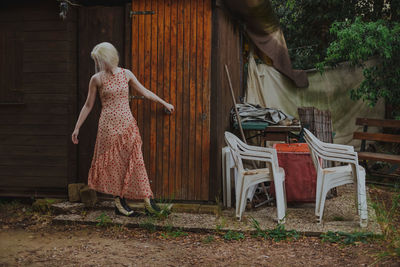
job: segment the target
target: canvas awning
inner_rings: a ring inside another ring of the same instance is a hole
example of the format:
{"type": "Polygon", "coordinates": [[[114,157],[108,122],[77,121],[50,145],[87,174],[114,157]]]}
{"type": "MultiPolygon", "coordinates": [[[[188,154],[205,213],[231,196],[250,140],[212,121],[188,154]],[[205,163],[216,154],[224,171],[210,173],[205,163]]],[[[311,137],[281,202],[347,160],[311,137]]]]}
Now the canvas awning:
{"type": "Polygon", "coordinates": [[[308,86],[308,79],[306,73],[301,70],[293,70],[283,33],[279,25],[279,21],[273,9],[269,0],[225,0],[224,4],[234,16],[246,25],[245,30],[247,34],[257,47],[260,50],[272,60],[272,66],[293,81],[296,86],[302,88],[308,86]]]}

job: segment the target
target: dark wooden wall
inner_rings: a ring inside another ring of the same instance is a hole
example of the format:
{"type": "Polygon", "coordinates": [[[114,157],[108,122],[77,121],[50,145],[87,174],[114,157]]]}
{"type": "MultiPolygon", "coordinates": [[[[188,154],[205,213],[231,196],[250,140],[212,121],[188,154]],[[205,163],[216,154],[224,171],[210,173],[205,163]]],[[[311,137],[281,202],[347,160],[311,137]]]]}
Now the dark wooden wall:
{"type": "Polygon", "coordinates": [[[218,0],[213,12],[213,36],[212,59],[212,74],[211,105],[211,132],[210,175],[210,200],[215,200],[216,197],[220,197],[222,192],[221,148],[225,146],[224,136],[224,132],[230,129],[230,123],[229,119],[230,110],[233,105],[228,82],[224,66],[227,65],[229,70],[231,79],[236,97],[236,101],[239,102],[239,96],[242,96],[242,91],[241,77],[242,73],[240,35],[238,30],[226,11],[219,5],[218,0]]]}
{"type": "Polygon", "coordinates": [[[65,194],[67,184],[76,180],[76,148],[71,145],[70,136],[74,121],[76,106],[77,66],[76,61],[77,45],[76,32],[77,34],[76,11],[70,10],[67,21],[60,20],[58,2],[51,0],[41,1],[1,1],[0,6],[0,61],[1,73],[7,75],[1,77],[0,93],[0,195],[27,196],[36,196],[54,194],[65,194]]]}
{"type": "MultiPolygon", "coordinates": [[[[129,15],[130,8],[130,4],[121,3],[119,6],[103,6],[81,7],[78,12],[78,24],[79,28],[78,39],[78,45],[79,49],[78,58],[78,79],[79,83],[78,96],[78,105],[79,111],[83,106],[87,97],[88,89],[88,85],[91,77],[95,72],[94,62],[89,55],[96,44],[103,42],[109,42],[113,44],[119,52],[120,60],[120,66],[129,67],[126,63],[130,64],[130,60],[125,59],[130,57],[130,35],[131,27],[129,15]]],[[[87,179],[93,154],[97,132],[98,122],[101,110],[101,104],[98,95],[94,107],[81,128],[79,136],[78,155],[78,181],[87,183],[87,179]]]]}

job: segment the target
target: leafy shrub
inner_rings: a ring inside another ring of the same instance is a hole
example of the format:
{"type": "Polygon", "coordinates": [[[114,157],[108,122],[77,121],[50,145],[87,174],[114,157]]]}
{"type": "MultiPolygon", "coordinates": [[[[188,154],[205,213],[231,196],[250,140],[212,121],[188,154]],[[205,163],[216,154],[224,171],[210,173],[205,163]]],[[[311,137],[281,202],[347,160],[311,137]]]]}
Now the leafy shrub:
{"type": "Polygon", "coordinates": [[[244,234],[243,233],[229,230],[224,236],[223,234],[223,238],[226,240],[240,240],[245,238],[244,234]]]}
{"type": "Polygon", "coordinates": [[[333,24],[330,31],[336,38],[328,47],[325,60],[316,66],[322,71],[324,66],[335,66],[338,62],[347,61],[354,66],[360,66],[364,68],[363,73],[364,79],[358,88],[351,91],[351,98],[355,100],[361,99],[366,102],[370,106],[374,106],[380,98],[384,98],[388,104],[394,105],[393,107],[400,106],[400,23],[395,22],[391,23],[383,20],[379,20],[374,22],[364,22],[359,16],[353,23],[349,20],[342,22],[337,22],[333,24]],[[369,59],[374,59],[373,66],[366,66],[365,63],[369,59]]]}
{"type": "Polygon", "coordinates": [[[300,237],[299,233],[295,230],[286,230],[284,225],[282,224],[278,224],[276,228],[271,230],[263,230],[260,225],[258,221],[256,219],[252,218],[253,226],[256,230],[252,237],[261,237],[265,239],[271,239],[277,242],[284,240],[290,239],[292,238],[297,239],[300,237]]]}
{"type": "Polygon", "coordinates": [[[102,214],[95,219],[99,222],[95,225],[97,226],[99,226],[103,227],[107,226],[112,223],[112,221],[110,217],[103,212],[104,213],[100,213],[102,214]]]}
{"type": "Polygon", "coordinates": [[[400,15],[400,1],[396,0],[349,0],[345,1],[333,0],[271,0],[271,3],[274,8],[284,34],[294,68],[301,69],[307,69],[312,68],[319,62],[325,58],[326,50],[330,42],[335,39],[329,31],[333,22],[338,21],[352,20],[358,16],[362,16],[364,21],[376,21],[380,19],[384,19],[388,21],[399,21],[400,15]]]}
{"type": "Polygon", "coordinates": [[[175,231],[171,229],[170,231],[167,226],[167,232],[165,233],[161,233],[161,236],[165,238],[176,238],[184,236],[188,236],[188,233],[186,232],[184,232],[180,229],[175,230],[175,231]]]}
{"type": "Polygon", "coordinates": [[[206,244],[208,244],[215,241],[215,237],[213,235],[209,235],[203,239],[202,242],[206,244]]]}
{"type": "Polygon", "coordinates": [[[325,234],[322,234],[321,237],[323,242],[337,243],[342,244],[348,245],[353,244],[357,242],[367,243],[370,239],[374,238],[375,236],[373,233],[369,232],[357,232],[351,233],[339,232],[335,232],[329,231],[325,234]]]}
{"type": "Polygon", "coordinates": [[[388,247],[383,251],[379,255],[380,259],[383,259],[387,257],[400,257],[400,229],[398,221],[400,202],[400,193],[397,188],[391,197],[390,202],[386,204],[385,201],[380,200],[376,199],[372,202],[372,206],[375,210],[377,219],[381,226],[383,231],[383,236],[388,243],[388,247]]]}

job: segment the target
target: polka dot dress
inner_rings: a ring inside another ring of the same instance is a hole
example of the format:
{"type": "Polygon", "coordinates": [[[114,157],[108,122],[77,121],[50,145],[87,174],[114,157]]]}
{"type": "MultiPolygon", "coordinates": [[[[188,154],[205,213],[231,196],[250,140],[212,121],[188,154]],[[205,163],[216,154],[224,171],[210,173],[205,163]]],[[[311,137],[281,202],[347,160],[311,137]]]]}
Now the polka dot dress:
{"type": "Polygon", "coordinates": [[[102,105],[102,109],[99,121],[98,130],[94,153],[88,177],[88,183],[89,187],[97,191],[116,196],[124,197],[128,199],[141,199],[153,196],[145,167],[141,148],[142,142],[137,124],[130,110],[129,103],[129,91],[128,80],[124,69],[119,69],[116,73],[107,77],[104,73],[100,74],[103,85],[99,92],[102,105]]]}

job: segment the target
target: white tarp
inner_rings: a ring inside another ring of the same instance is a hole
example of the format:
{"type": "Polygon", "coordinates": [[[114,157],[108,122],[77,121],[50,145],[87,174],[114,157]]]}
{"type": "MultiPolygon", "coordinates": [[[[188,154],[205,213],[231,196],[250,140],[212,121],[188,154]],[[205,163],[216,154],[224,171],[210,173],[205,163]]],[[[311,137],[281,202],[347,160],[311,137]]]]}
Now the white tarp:
{"type": "Polygon", "coordinates": [[[315,107],[321,110],[330,110],[332,118],[334,137],[334,143],[343,144],[348,144],[359,146],[359,141],[354,143],[352,137],[355,130],[360,128],[355,126],[355,120],[357,117],[378,118],[383,119],[385,114],[385,106],[383,100],[379,101],[375,107],[371,108],[361,101],[354,101],[350,99],[350,90],[358,87],[363,79],[362,69],[348,66],[344,64],[337,68],[326,70],[322,75],[317,71],[308,71],[309,88],[296,88],[291,81],[272,67],[265,64],[257,64],[251,55],[249,59],[246,102],[260,105],[264,107],[279,109],[288,114],[298,118],[297,107],[315,107]]]}

